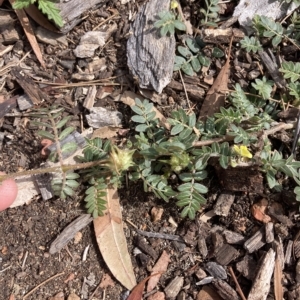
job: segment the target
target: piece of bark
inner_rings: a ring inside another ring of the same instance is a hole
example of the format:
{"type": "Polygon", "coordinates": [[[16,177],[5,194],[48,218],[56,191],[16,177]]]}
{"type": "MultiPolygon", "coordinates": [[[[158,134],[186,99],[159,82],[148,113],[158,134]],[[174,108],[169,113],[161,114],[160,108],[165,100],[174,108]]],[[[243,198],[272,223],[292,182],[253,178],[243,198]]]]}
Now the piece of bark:
{"type": "Polygon", "coordinates": [[[229,284],[222,280],[218,279],[212,281],[212,284],[217,291],[217,292],[221,297],[222,299],[227,300],[240,300],[240,299],[237,293],[229,284]]]}
{"type": "Polygon", "coordinates": [[[236,268],[243,276],[249,280],[253,280],[254,279],[256,274],[255,270],[257,265],[256,262],[253,257],[247,254],[243,257],[243,259],[237,263],[236,264],[236,268]]]}
{"type": "Polygon", "coordinates": [[[222,68],[214,82],[212,86],[207,93],[207,94],[201,107],[199,118],[201,121],[205,122],[208,117],[213,117],[214,113],[219,112],[220,108],[224,106],[225,102],[225,95],[228,91],[228,82],[230,71],[230,59],[233,36],[231,36],[231,39],[228,52],[228,56],[224,66],[222,68]]]}
{"type": "Polygon", "coordinates": [[[18,106],[20,110],[21,111],[29,109],[34,106],[32,102],[28,96],[27,94],[22,94],[24,95],[19,96],[17,99],[18,106]]]}
{"type": "Polygon", "coordinates": [[[158,256],[154,249],[148,244],[146,242],[142,237],[138,236],[136,236],[135,241],[135,245],[141,250],[145,253],[152,257],[155,261],[156,260],[158,256]]]}
{"type": "Polygon", "coordinates": [[[223,216],[228,216],[232,204],[233,204],[235,197],[236,196],[232,193],[227,193],[223,192],[218,198],[216,203],[214,207],[214,211],[216,215],[223,216]]]}
{"type": "Polygon", "coordinates": [[[12,76],[13,75],[14,76],[19,84],[23,89],[24,91],[29,97],[33,103],[34,104],[38,104],[42,101],[44,100],[48,102],[49,98],[47,94],[42,91],[39,87],[29,76],[25,75],[20,67],[15,67],[11,69],[12,76]]]}
{"type": "Polygon", "coordinates": [[[224,243],[224,238],[220,232],[216,231],[212,231],[211,234],[211,238],[213,246],[213,253],[216,254],[223,245],[224,243]]]}
{"type": "Polygon", "coordinates": [[[77,218],[66,227],[61,233],[51,244],[49,251],[50,254],[53,254],[59,251],[74,237],[76,233],[88,225],[93,219],[90,214],[83,214],[77,218]]]}
{"type": "Polygon", "coordinates": [[[64,23],[64,27],[60,28],[60,32],[64,33],[68,32],[80,22],[82,21],[81,14],[85,13],[86,12],[90,9],[105,3],[108,1],[104,0],[91,0],[87,1],[75,0],[69,1],[61,0],[55,5],[59,8],[61,17],[62,17],[64,23]]]}
{"type": "Polygon", "coordinates": [[[230,43],[231,37],[232,35],[233,37],[233,42],[240,42],[240,40],[244,38],[245,34],[243,31],[237,28],[228,28],[224,29],[216,28],[207,28],[209,29],[205,29],[201,32],[203,35],[203,41],[207,43],[215,43],[217,44],[222,43],[222,44],[226,43],[230,43]]]}
{"type": "Polygon", "coordinates": [[[222,299],[213,288],[208,285],[207,285],[203,287],[197,295],[197,300],[222,300],[222,299]]]}
{"type": "Polygon", "coordinates": [[[90,87],[89,87],[87,96],[86,97],[83,103],[83,107],[87,108],[85,109],[90,109],[94,106],[96,94],[97,92],[96,86],[94,85],[90,87]]]}
{"type": "Polygon", "coordinates": [[[274,224],[272,222],[268,222],[270,223],[265,224],[265,235],[266,243],[270,243],[274,241],[274,224]]]}
{"type": "Polygon", "coordinates": [[[298,260],[296,264],[296,265],[295,269],[296,273],[295,279],[298,284],[300,283],[300,260],[298,260]]]}
{"type": "Polygon", "coordinates": [[[153,89],[159,93],[161,93],[163,89],[172,79],[175,54],[175,40],[174,35],[172,35],[161,37],[160,34],[159,29],[154,27],[154,22],[157,21],[157,17],[158,13],[164,10],[169,10],[170,0],[152,0],[142,6],[131,28],[132,34],[128,40],[127,45],[127,51],[128,65],[134,77],[136,77],[141,88],[153,89]]]}
{"type": "Polygon", "coordinates": [[[286,225],[288,227],[292,227],[294,225],[292,221],[286,216],[282,215],[279,211],[279,214],[272,206],[268,208],[268,214],[284,225],[286,225]]]}
{"type": "Polygon", "coordinates": [[[223,279],[223,280],[227,279],[227,275],[226,271],[223,266],[222,266],[215,262],[208,262],[205,266],[205,267],[209,274],[215,278],[219,279],[223,279]]]}
{"type": "Polygon", "coordinates": [[[206,257],[208,253],[208,251],[205,239],[203,237],[199,237],[197,241],[198,247],[198,249],[203,259],[206,258],[206,257]]]}
{"type": "Polygon", "coordinates": [[[291,240],[289,240],[287,245],[286,248],[284,259],[285,260],[285,264],[290,265],[291,265],[291,264],[293,260],[292,255],[293,241],[291,240]]]}
{"type": "MultiPolygon", "coordinates": [[[[65,159],[69,157],[76,152],[78,148],[80,148],[84,148],[86,144],[86,140],[85,139],[79,132],[75,131],[74,131],[65,138],[64,139],[60,141],[60,146],[62,149],[63,145],[64,145],[68,143],[75,143],[77,146],[78,147],[77,149],[72,152],[68,152],[66,151],[62,152],[62,158],[65,159]]],[[[52,152],[56,152],[57,150],[57,148],[56,143],[54,143],[52,144],[46,148],[47,151],[52,152]]]]}
{"type": "Polygon", "coordinates": [[[167,299],[175,299],[175,298],[178,294],[183,286],[184,281],[184,277],[182,276],[176,276],[166,287],[164,290],[165,293],[167,297],[167,299]]]}
{"type": "Polygon", "coordinates": [[[216,262],[223,266],[225,266],[227,265],[238,256],[239,253],[234,247],[227,244],[224,244],[219,250],[216,255],[216,262]]]}
{"type": "Polygon", "coordinates": [[[265,245],[265,231],[263,226],[260,230],[259,230],[250,238],[244,243],[244,247],[249,253],[253,253],[255,251],[259,249],[265,245]]]}
{"type": "MultiPolygon", "coordinates": [[[[194,84],[185,83],[185,88],[187,92],[191,99],[196,100],[203,98],[205,91],[204,89],[194,84]]],[[[182,83],[181,83],[177,81],[173,80],[169,83],[168,87],[178,91],[183,91],[184,88],[182,83]]]]}
{"type": "Polygon", "coordinates": [[[10,98],[1,103],[0,104],[0,119],[4,117],[6,113],[10,111],[12,108],[16,108],[17,104],[17,100],[18,96],[14,96],[10,98]]]}
{"type": "Polygon", "coordinates": [[[257,273],[256,277],[253,283],[249,294],[247,300],[264,300],[267,298],[270,288],[270,283],[274,268],[275,262],[275,253],[273,249],[269,249],[262,261],[261,260],[260,268],[257,273]]]}
{"type": "Polygon", "coordinates": [[[232,231],[226,230],[224,230],[223,234],[227,243],[230,244],[243,244],[245,240],[245,237],[242,235],[238,233],[232,231]]]}
{"type": "Polygon", "coordinates": [[[51,173],[47,173],[43,174],[35,174],[33,177],[38,188],[40,192],[43,199],[44,200],[48,200],[52,198],[54,194],[51,183],[53,178],[53,174],[51,173]]]}
{"type": "Polygon", "coordinates": [[[258,52],[264,64],[268,70],[275,83],[279,88],[284,89],[286,86],[286,82],[281,72],[279,72],[279,68],[277,64],[274,56],[272,52],[268,52],[270,53],[270,57],[265,51],[262,50],[258,51],[258,52]]]}

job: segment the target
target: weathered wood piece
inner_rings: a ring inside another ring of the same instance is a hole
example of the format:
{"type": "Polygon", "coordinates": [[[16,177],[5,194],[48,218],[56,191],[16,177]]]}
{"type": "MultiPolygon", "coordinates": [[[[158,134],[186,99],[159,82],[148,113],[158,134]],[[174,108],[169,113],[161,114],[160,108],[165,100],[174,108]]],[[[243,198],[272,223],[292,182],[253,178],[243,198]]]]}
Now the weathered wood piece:
{"type": "Polygon", "coordinates": [[[232,204],[233,204],[235,196],[233,193],[223,192],[218,198],[216,203],[214,207],[214,211],[216,215],[223,216],[228,216],[232,204]]]}
{"type": "Polygon", "coordinates": [[[244,240],[245,242],[245,237],[242,235],[238,233],[232,231],[226,230],[224,230],[223,234],[227,243],[230,244],[243,244],[244,240]]]}
{"type": "Polygon", "coordinates": [[[284,78],[283,77],[282,73],[279,72],[279,68],[277,64],[274,56],[272,52],[270,51],[269,50],[270,56],[264,51],[262,50],[258,51],[258,52],[263,62],[267,69],[268,69],[269,73],[278,87],[281,88],[281,89],[286,87],[286,82],[284,78]]]}
{"type": "Polygon", "coordinates": [[[20,67],[13,67],[11,71],[12,74],[16,79],[19,84],[23,89],[24,91],[29,97],[32,100],[33,104],[39,104],[41,101],[46,100],[48,101],[48,95],[42,91],[39,87],[29,76],[25,75],[20,67]]]}
{"type": "Polygon", "coordinates": [[[274,241],[274,226],[273,222],[268,222],[270,223],[266,223],[265,228],[265,235],[266,243],[270,243],[274,241]]]}
{"type": "Polygon", "coordinates": [[[87,11],[93,7],[94,9],[99,5],[103,3],[103,4],[107,2],[107,0],[88,0],[90,1],[74,0],[70,1],[60,0],[57,4],[57,6],[60,10],[60,14],[63,20],[64,24],[64,26],[59,30],[63,33],[67,33],[69,31],[80,22],[81,22],[81,17],[80,19],[81,14],[87,11]]]}
{"type": "MultiPolygon", "coordinates": [[[[191,99],[198,100],[204,97],[205,91],[204,89],[194,84],[185,83],[185,87],[188,94],[191,99]]],[[[183,91],[184,89],[183,84],[174,80],[172,80],[168,85],[168,87],[178,91],[183,91]]]]}
{"type": "MultiPolygon", "coordinates": [[[[70,143],[74,143],[76,144],[78,148],[82,148],[86,145],[86,141],[85,139],[79,132],[75,131],[74,131],[64,139],[60,141],[60,147],[62,148],[65,144],[70,143]]],[[[73,150],[75,151],[69,152],[71,151],[66,151],[62,152],[62,158],[65,159],[69,157],[77,151],[77,149],[73,150]]],[[[56,143],[54,143],[47,147],[47,150],[51,152],[55,152],[57,151],[57,147],[56,143]]]]}
{"type": "Polygon", "coordinates": [[[85,109],[90,109],[94,106],[97,90],[97,89],[95,85],[91,85],[93,86],[89,87],[88,93],[83,103],[83,107],[87,108],[85,109]]]}
{"type": "Polygon", "coordinates": [[[131,70],[133,76],[137,78],[141,88],[153,89],[159,93],[161,93],[164,87],[170,82],[172,78],[175,53],[175,39],[173,35],[161,37],[158,29],[153,26],[154,22],[158,20],[157,16],[160,11],[169,10],[170,0],[150,0],[148,3],[142,6],[131,28],[132,34],[128,40],[127,45],[127,49],[128,65],[131,70]]]}
{"type": "Polygon", "coordinates": [[[168,299],[175,299],[178,294],[183,286],[184,281],[184,277],[182,276],[176,276],[166,287],[164,290],[165,293],[168,299]]]}
{"type": "Polygon", "coordinates": [[[24,95],[19,96],[17,99],[18,106],[21,111],[26,110],[32,107],[33,105],[31,100],[30,99],[27,94],[22,94],[24,95]]]}
{"type": "Polygon", "coordinates": [[[217,279],[223,279],[223,280],[227,279],[227,275],[226,271],[223,266],[222,266],[215,262],[208,262],[205,266],[206,269],[210,275],[217,279]]]}
{"type": "Polygon", "coordinates": [[[152,257],[155,261],[158,257],[158,255],[154,249],[148,244],[146,242],[142,237],[138,236],[137,235],[134,241],[136,246],[145,253],[152,257]]]}
{"type": "Polygon", "coordinates": [[[93,219],[90,214],[83,214],[76,219],[65,228],[61,233],[52,243],[50,247],[49,252],[50,254],[54,254],[59,251],[74,237],[76,233],[88,225],[93,219]]]}
{"type": "Polygon", "coordinates": [[[261,228],[261,229],[256,232],[253,236],[244,243],[244,248],[250,253],[252,253],[260,248],[265,245],[265,234],[264,227],[261,228]]]}
{"type": "Polygon", "coordinates": [[[198,249],[200,253],[202,256],[202,258],[206,258],[206,257],[208,253],[208,251],[205,239],[203,237],[199,237],[197,241],[198,247],[198,249]]]}
{"type": "Polygon", "coordinates": [[[253,283],[249,294],[247,300],[264,300],[267,298],[270,288],[270,283],[274,268],[275,264],[275,253],[273,249],[269,249],[265,256],[261,262],[260,266],[261,266],[253,283]]]}
{"type": "Polygon", "coordinates": [[[222,299],[227,300],[240,300],[240,299],[237,293],[229,284],[222,280],[218,279],[212,281],[212,285],[214,286],[217,291],[217,292],[221,297],[222,299]]]}
{"type": "Polygon", "coordinates": [[[292,261],[293,261],[292,254],[293,241],[291,240],[289,240],[286,248],[285,257],[284,255],[285,264],[290,265],[291,265],[292,261]]]}
{"type": "Polygon", "coordinates": [[[257,265],[256,262],[253,257],[247,254],[246,254],[241,261],[240,261],[236,264],[236,268],[243,276],[249,280],[253,280],[254,279],[256,274],[255,271],[257,265]]]}
{"type": "Polygon", "coordinates": [[[234,247],[227,244],[224,244],[219,250],[216,255],[216,261],[221,265],[225,266],[227,265],[238,256],[239,253],[234,247]]]}

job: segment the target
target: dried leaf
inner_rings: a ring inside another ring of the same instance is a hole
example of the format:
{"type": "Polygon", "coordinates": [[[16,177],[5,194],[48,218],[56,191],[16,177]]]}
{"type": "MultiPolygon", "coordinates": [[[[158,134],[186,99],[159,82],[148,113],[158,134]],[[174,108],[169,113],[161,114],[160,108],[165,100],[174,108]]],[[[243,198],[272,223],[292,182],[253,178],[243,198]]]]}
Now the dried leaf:
{"type": "Polygon", "coordinates": [[[146,282],[152,277],[157,275],[157,273],[156,273],[149,276],[144,279],[134,287],[132,291],[127,299],[128,300],[142,300],[142,296],[145,286],[146,282]]]}
{"type": "MultiPolygon", "coordinates": [[[[127,105],[131,106],[135,105],[135,103],[134,99],[137,98],[141,100],[142,102],[143,98],[141,96],[134,93],[130,91],[125,91],[122,96],[121,99],[122,102],[127,105]]],[[[156,116],[160,121],[160,125],[166,128],[166,129],[170,130],[170,124],[168,123],[167,122],[166,118],[154,107],[153,106],[153,110],[154,112],[155,110],[156,116]]]]}
{"type": "Polygon", "coordinates": [[[275,300],[282,300],[283,298],[283,294],[282,277],[282,270],[280,261],[277,255],[275,260],[274,277],[274,288],[275,300]]]}
{"type": "Polygon", "coordinates": [[[106,190],[107,194],[106,198],[107,204],[107,209],[105,212],[104,216],[98,217],[94,220],[94,226],[97,243],[103,258],[111,272],[118,281],[128,289],[131,290],[136,284],[136,280],[134,274],[130,256],[128,252],[126,240],[123,230],[121,210],[119,202],[119,198],[116,189],[111,188],[106,190]]]}
{"type": "Polygon", "coordinates": [[[268,202],[266,199],[262,199],[257,203],[253,204],[251,208],[251,212],[254,218],[264,223],[267,223],[271,221],[271,217],[268,215],[265,212],[268,206],[268,202]]]}
{"type": "Polygon", "coordinates": [[[33,20],[44,28],[49,30],[53,32],[57,32],[58,33],[59,31],[46,17],[35,5],[32,4],[25,8],[24,9],[26,12],[33,20]]]}
{"type": "MultiPolygon", "coordinates": [[[[43,68],[46,69],[45,63],[43,59],[42,54],[39,47],[32,28],[28,18],[24,10],[22,9],[16,9],[15,12],[23,28],[29,42],[38,60],[43,68]]],[[[14,1],[15,0],[10,0],[11,5],[13,5],[14,1]]]]}
{"type": "Polygon", "coordinates": [[[169,254],[165,251],[164,250],[162,254],[156,263],[152,270],[152,274],[150,275],[154,275],[156,273],[158,274],[154,276],[150,278],[150,279],[147,286],[147,292],[148,292],[152,291],[157,284],[160,278],[162,273],[166,272],[168,265],[169,261],[170,263],[170,258],[169,254]]]}
{"type": "Polygon", "coordinates": [[[232,35],[229,47],[228,56],[225,64],[218,75],[213,84],[207,93],[201,108],[199,119],[206,122],[207,117],[211,117],[215,113],[219,111],[220,107],[223,107],[225,103],[225,94],[228,89],[228,81],[230,73],[230,55],[233,37],[232,35]]]}

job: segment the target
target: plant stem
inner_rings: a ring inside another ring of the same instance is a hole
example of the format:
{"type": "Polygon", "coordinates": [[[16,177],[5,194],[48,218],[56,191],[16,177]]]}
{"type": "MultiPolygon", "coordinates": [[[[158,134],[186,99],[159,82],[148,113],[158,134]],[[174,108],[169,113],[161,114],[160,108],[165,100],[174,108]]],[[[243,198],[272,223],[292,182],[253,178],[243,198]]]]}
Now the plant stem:
{"type": "Polygon", "coordinates": [[[22,176],[49,173],[62,172],[60,171],[66,172],[71,170],[75,170],[93,167],[96,166],[107,163],[109,161],[100,160],[102,161],[97,161],[82,163],[71,165],[63,165],[52,167],[25,171],[21,172],[13,173],[5,175],[0,175],[0,181],[2,181],[9,178],[14,178],[22,176]]]}

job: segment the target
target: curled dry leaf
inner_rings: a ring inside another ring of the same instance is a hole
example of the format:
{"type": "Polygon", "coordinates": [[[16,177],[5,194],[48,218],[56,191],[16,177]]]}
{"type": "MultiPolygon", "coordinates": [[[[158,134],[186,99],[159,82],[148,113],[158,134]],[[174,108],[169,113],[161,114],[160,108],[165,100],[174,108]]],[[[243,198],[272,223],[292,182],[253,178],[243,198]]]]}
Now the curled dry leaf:
{"type": "Polygon", "coordinates": [[[156,273],[149,276],[144,279],[133,288],[127,300],[142,300],[142,296],[145,286],[146,282],[152,277],[157,275],[157,273],[156,273]]]}
{"type": "Polygon", "coordinates": [[[162,254],[156,263],[152,270],[152,275],[156,273],[158,274],[150,278],[147,287],[147,292],[148,292],[152,291],[157,284],[160,278],[162,273],[166,272],[168,265],[170,261],[170,257],[168,253],[164,250],[162,254]]]}
{"type": "Polygon", "coordinates": [[[154,223],[159,221],[159,219],[160,221],[164,210],[162,209],[164,208],[160,208],[154,207],[151,209],[151,216],[152,220],[154,223]]]}
{"type": "Polygon", "coordinates": [[[267,223],[271,221],[271,217],[268,215],[265,212],[268,206],[268,202],[267,200],[263,198],[258,203],[254,204],[253,205],[251,208],[251,212],[253,216],[255,219],[264,223],[267,223]]]}

